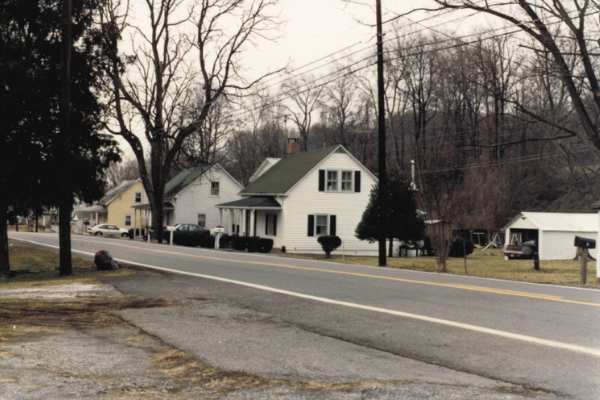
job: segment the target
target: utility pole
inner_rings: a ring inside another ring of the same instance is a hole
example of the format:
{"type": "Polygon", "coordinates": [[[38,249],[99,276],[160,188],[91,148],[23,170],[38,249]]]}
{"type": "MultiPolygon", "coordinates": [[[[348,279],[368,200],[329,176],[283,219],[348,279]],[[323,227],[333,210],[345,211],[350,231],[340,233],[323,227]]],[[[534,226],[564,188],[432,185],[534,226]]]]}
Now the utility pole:
{"type": "Polygon", "coordinates": [[[386,266],[386,231],[384,228],[387,223],[387,213],[388,209],[387,192],[386,155],[386,138],[384,84],[384,67],[383,44],[382,16],[381,7],[381,0],[376,0],[377,26],[377,65],[378,109],[378,142],[379,192],[378,194],[380,206],[379,223],[379,266],[386,266]]]}
{"type": "Polygon", "coordinates": [[[70,179],[71,157],[70,134],[71,117],[70,90],[72,38],[71,32],[72,18],[72,0],[62,0],[62,8],[61,81],[62,89],[60,107],[61,118],[60,137],[60,147],[57,152],[61,159],[60,173],[59,216],[59,233],[60,261],[59,272],[60,276],[72,275],[71,238],[71,232],[70,223],[73,201],[70,179]]]}

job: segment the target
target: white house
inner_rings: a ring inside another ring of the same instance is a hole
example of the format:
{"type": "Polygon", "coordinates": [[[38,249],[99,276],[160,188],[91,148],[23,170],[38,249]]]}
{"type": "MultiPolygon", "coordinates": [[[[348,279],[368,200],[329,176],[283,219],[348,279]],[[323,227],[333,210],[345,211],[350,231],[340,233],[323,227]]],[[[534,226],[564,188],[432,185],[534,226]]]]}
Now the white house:
{"type": "MultiPolygon", "coordinates": [[[[599,226],[597,214],[589,213],[555,213],[533,212],[522,212],[502,229],[506,232],[506,245],[517,241],[538,240],[539,260],[565,260],[575,258],[576,252],[574,245],[574,237],[578,236],[597,240],[599,226]]],[[[593,257],[597,258],[597,250],[595,249],[589,251],[593,257]]]]}
{"type": "Polygon", "coordinates": [[[219,211],[215,206],[220,203],[233,201],[242,198],[238,193],[244,188],[224,169],[218,164],[210,166],[199,166],[187,169],[181,172],[165,185],[165,224],[174,225],[181,223],[198,224],[208,229],[213,228],[221,223],[229,224],[228,220],[220,221],[219,211]]]}
{"type": "MultiPolygon", "coordinates": [[[[270,238],[274,240],[274,247],[285,248],[287,252],[320,253],[322,249],[316,238],[321,235],[338,235],[343,241],[343,248],[346,254],[378,255],[378,244],[358,240],[355,236],[355,230],[368,204],[372,187],[376,184],[377,178],[343,147],[338,145],[318,150],[291,154],[272,165],[240,192],[244,199],[217,205],[222,211],[222,216],[231,215],[236,209],[241,216],[238,223],[242,234],[270,238]]],[[[231,232],[238,227],[227,226],[227,233],[231,232]]]]}

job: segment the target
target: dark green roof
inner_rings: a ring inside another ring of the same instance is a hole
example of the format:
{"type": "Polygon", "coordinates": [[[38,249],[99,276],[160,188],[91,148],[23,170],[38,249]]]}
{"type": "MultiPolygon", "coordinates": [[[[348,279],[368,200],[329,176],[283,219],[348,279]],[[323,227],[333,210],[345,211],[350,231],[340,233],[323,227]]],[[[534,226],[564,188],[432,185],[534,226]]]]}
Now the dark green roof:
{"type": "Polygon", "coordinates": [[[338,145],[307,152],[296,153],[282,159],[242,190],[239,194],[284,194],[289,190],[311,170],[324,159],[339,147],[338,145]]]}
{"type": "Polygon", "coordinates": [[[203,165],[187,169],[181,172],[168,182],[165,186],[165,199],[171,198],[180,192],[194,181],[201,176],[213,166],[211,165],[203,165]]]}

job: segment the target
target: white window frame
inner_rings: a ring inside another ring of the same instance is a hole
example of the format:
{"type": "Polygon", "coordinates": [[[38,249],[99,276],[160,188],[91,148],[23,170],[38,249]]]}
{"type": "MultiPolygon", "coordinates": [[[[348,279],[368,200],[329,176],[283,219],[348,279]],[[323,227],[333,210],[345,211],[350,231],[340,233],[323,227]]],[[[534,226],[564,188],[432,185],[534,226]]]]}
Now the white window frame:
{"type": "Polygon", "coordinates": [[[327,235],[329,234],[330,224],[330,222],[329,215],[319,214],[315,214],[314,233],[315,237],[327,235]],[[319,233],[319,228],[318,230],[319,225],[318,220],[319,222],[319,217],[324,217],[325,219],[325,233],[319,233]]]}
{"type": "Polygon", "coordinates": [[[326,191],[331,192],[335,192],[339,191],[339,189],[340,175],[338,170],[326,170],[325,185],[325,187],[326,191]],[[330,174],[335,174],[335,179],[330,179],[330,174]],[[335,188],[330,188],[330,182],[334,184],[335,184],[335,188]]]}
{"type": "Polygon", "coordinates": [[[134,194],[134,203],[142,203],[143,201],[143,196],[142,192],[138,191],[137,190],[134,194]],[[138,199],[138,194],[139,196],[139,202],[138,199]]]}
{"type": "Polygon", "coordinates": [[[132,215],[130,214],[125,214],[124,217],[124,226],[127,227],[131,227],[133,226],[133,222],[132,215]],[[129,225],[128,222],[128,216],[129,218],[129,225]]]}
{"type": "Polygon", "coordinates": [[[197,216],[197,221],[198,225],[200,225],[205,228],[206,228],[206,214],[204,213],[198,213],[197,216]],[[200,216],[204,216],[204,224],[200,224],[200,216]]]}
{"type": "Polygon", "coordinates": [[[210,181],[210,196],[215,197],[219,197],[220,189],[220,181],[210,181]],[[215,188],[214,189],[213,184],[216,184],[217,187],[215,188]],[[215,191],[216,189],[216,193],[215,191]]]}
{"type": "Polygon", "coordinates": [[[345,192],[354,192],[354,171],[347,170],[343,170],[341,171],[340,172],[340,191],[345,192]],[[344,174],[346,173],[350,175],[350,180],[344,180],[344,174]],[[348,184],[348,187],[344,189],[344,183],[348,184]]]}

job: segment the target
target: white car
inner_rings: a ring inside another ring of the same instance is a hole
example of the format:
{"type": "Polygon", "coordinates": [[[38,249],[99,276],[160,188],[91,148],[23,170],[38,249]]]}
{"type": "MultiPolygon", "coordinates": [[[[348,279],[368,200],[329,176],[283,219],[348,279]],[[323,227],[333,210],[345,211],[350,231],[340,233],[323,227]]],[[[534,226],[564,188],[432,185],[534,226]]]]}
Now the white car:
{"type": "Polygon", "coordinates": [[[124,237],[128,236],[128,230],[122,228],[118,228],[118,227],[114,225],[105,224],[101,224],[96,226],[88,228],[88,234],[98,235],[115,236],[120,236],[124,237]]]}

